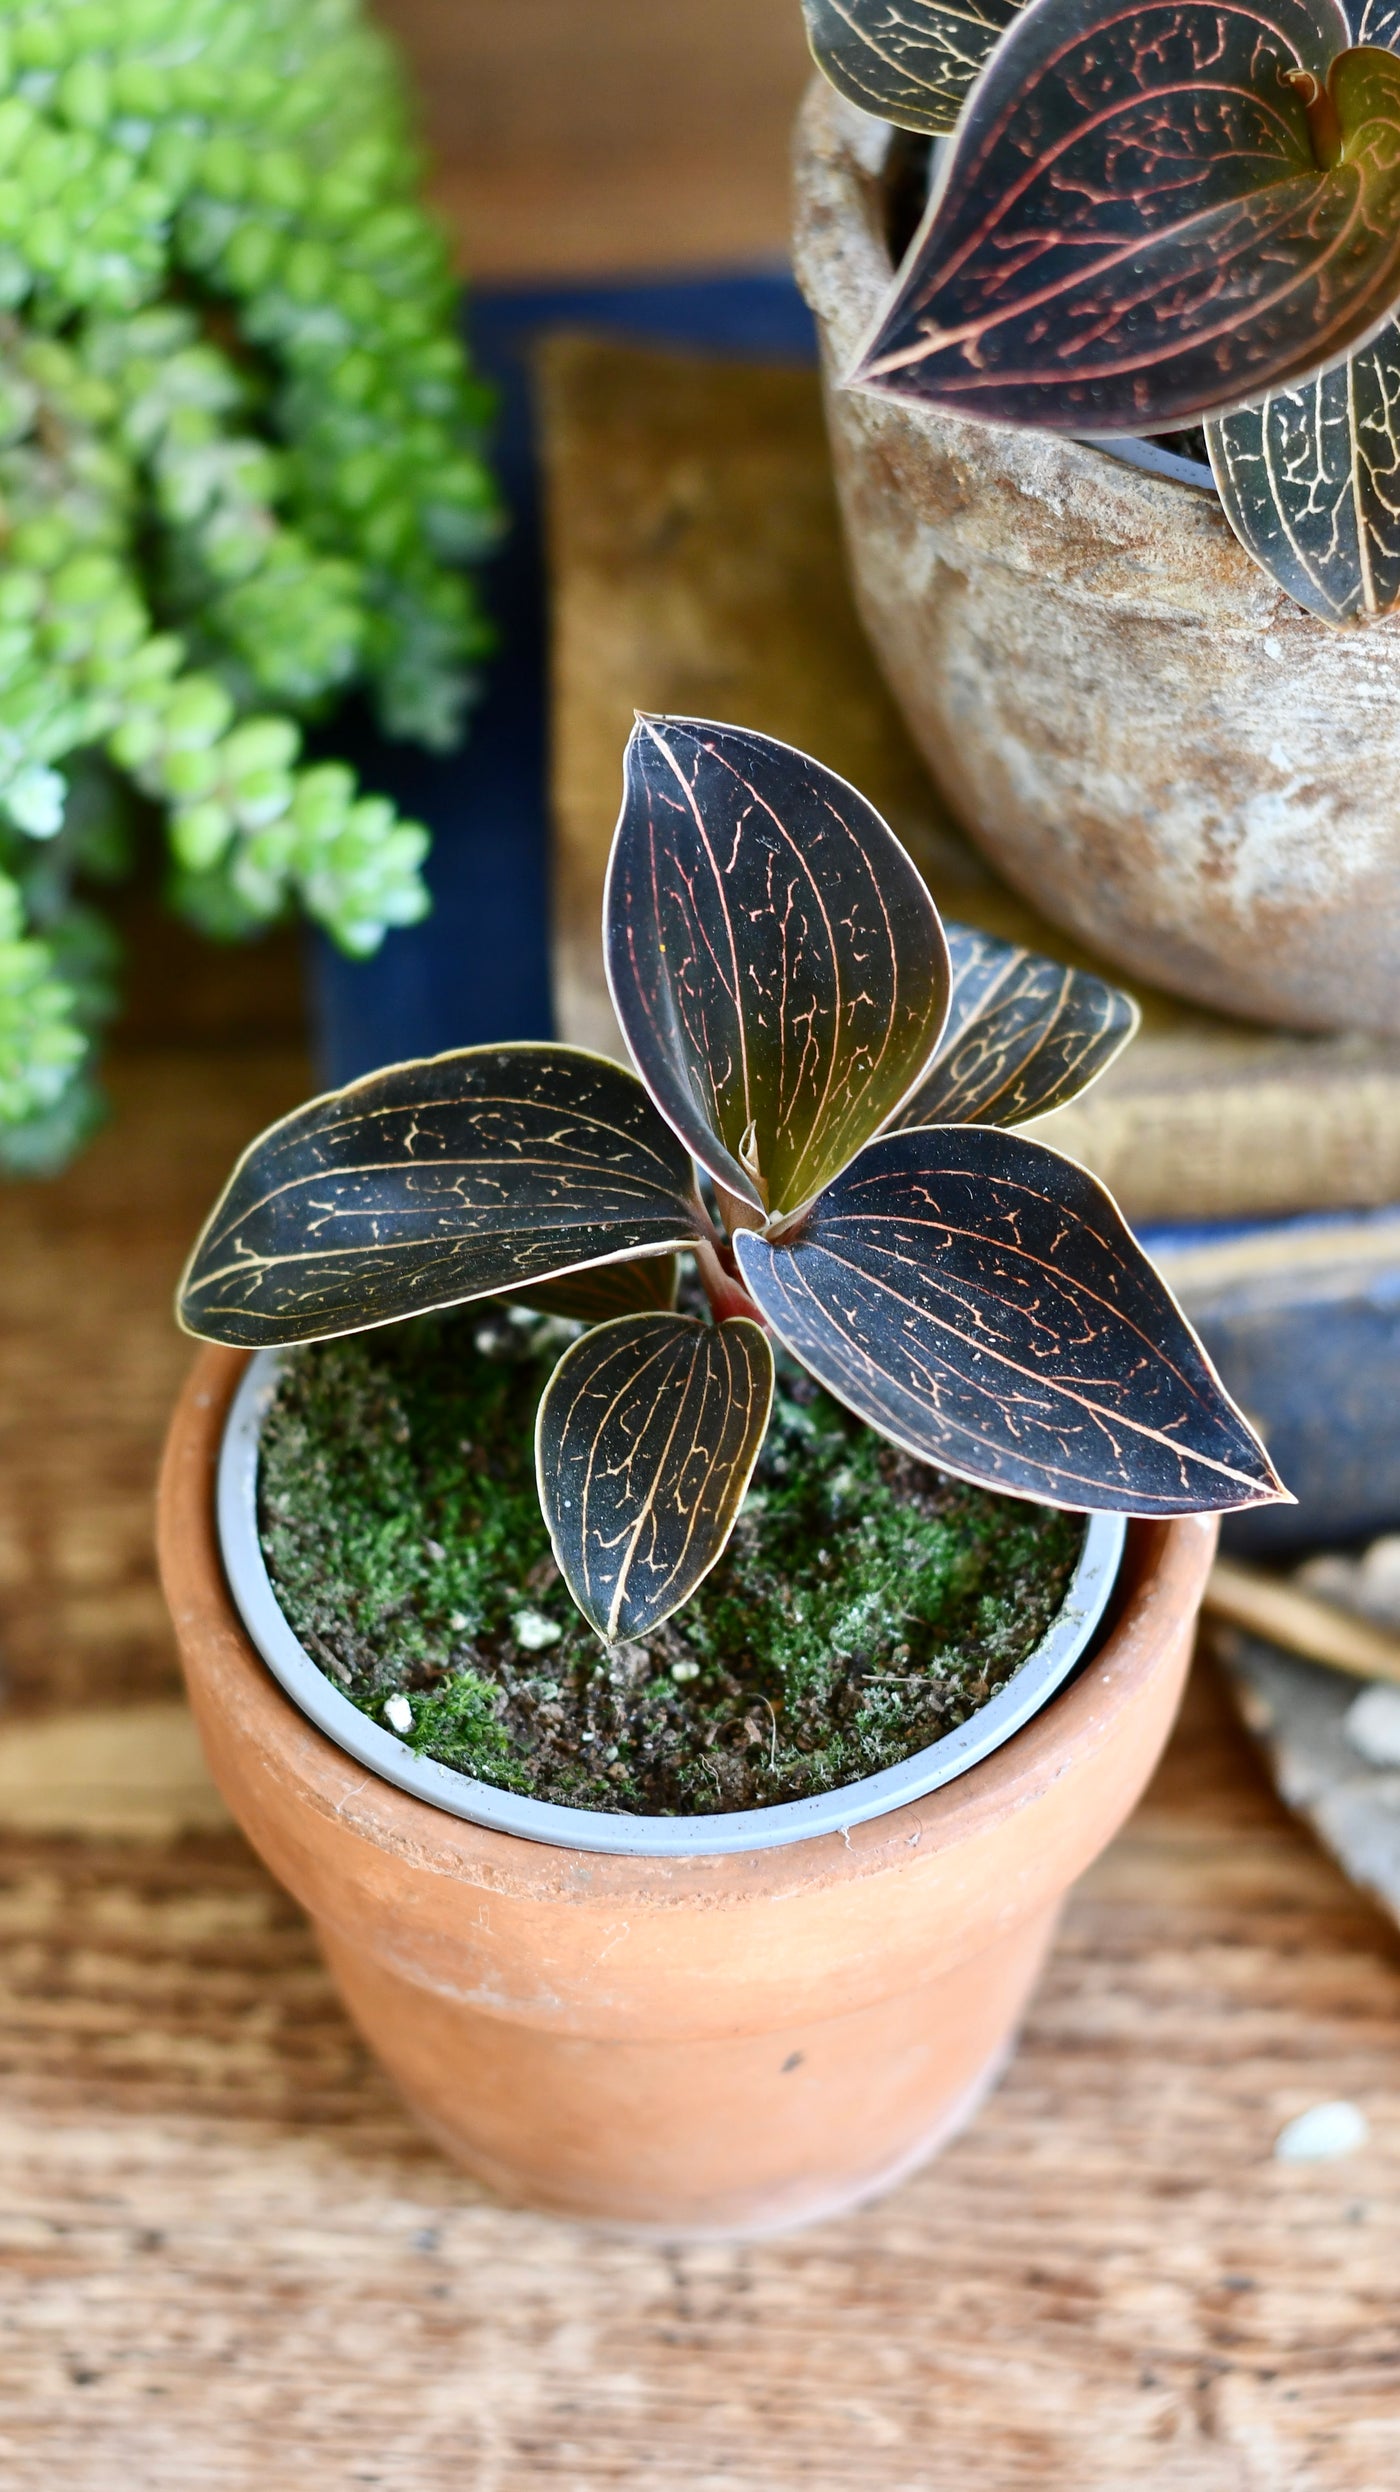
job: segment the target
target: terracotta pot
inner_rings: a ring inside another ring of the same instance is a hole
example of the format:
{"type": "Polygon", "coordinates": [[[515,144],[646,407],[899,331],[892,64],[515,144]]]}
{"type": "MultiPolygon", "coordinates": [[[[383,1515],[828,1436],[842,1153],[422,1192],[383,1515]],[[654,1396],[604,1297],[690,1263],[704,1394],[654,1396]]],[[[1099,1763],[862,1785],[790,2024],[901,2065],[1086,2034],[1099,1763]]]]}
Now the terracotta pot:
{"type": "Polygon", "coordinates": [[[222,1424],[244,1362],[240,1353],[207,1350],[197,1361],[172,1423],[160,1490],[160,1558],[198,1727],[219,1788],[265,1862],[309,1912],[348,2009],[425,2126],[463,2165],[505,2194],[551,2211],[677,2234],[759,2231],[805,2220],[868,2195],[931,2152],[965,2120],[1002,2067],[1068,1886],[1121,1825],[1153,1768],[1175,1711],[1216,1532],[1210,1520],[1132,1527],[1116,1623],[1084,1673],[1017,1737],[956,1784],[853,1830],[765,1852],[672,1861],[565,1851],[454,1819],[367,1773],[293,1709],[249,1644],[223,1584],[212,1494],[222,1424]]]}
{"type": "Polygon", "coordinates": [[[797,141],[797,272],[821,330],[834,467],[859,607],[879,660],[921,750],[961,822],[1009,882],[1050,917],[1127,971],[1229,1012],[1299,1027],[1400,1030],[1400,629],[1393,623],[1341,633],[1304,614],[1244,553],[1213,496],[1127,466],[1091,445],[938,415],[840,388],[892,276],[882,179],[889,132],[817,81],[803,110],[797,141]]]}

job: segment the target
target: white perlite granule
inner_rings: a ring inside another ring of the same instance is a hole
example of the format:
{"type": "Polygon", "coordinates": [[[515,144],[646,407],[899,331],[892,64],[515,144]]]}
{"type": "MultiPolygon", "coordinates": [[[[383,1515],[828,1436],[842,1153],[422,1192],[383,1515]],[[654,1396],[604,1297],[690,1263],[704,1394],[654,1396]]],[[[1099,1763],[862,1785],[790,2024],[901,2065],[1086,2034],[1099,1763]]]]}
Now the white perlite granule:
{"type": "Polygon", "coordinates": [[[1274,2159],[1286,2162],[1306,2162],[1339,2159],[1361,2149],[1369,2139],[1369,2122],[1358,2106],[1343,2099],[1316,2104],[1287,2123],[1274,2142],[1274,2159]]]}
{"type": "Polygon", "coordinates": [[[526,1608],[515,1614],[512,1620],[512,1630],[515,1641],[526,1651],[531,1652],[542,1650],[560,1640],[563,1631],[560,1625],[536,1609],[526,1608]]]}

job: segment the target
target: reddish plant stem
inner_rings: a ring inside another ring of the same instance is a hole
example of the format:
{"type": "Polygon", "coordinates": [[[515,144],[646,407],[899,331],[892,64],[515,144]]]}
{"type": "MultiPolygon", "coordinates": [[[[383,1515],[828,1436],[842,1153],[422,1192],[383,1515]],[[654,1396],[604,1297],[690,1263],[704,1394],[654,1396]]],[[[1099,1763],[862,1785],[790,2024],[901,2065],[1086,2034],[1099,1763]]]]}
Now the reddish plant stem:
{"type": "Polygon", "coordinates": [[[717,1323],[742,1317],[764,1326],[766,1319],[747,1291],[737,1271],[732,1248],[717,1238],[699,1237],[693,1249],[700,1276],[717,1323]]]}
{"type": "Polygon", "coordinates": [[[716,1182],[716,1193],[721,1213],[731,1237],[736,1229],[745,1228],[762,1229],[765,1215],[743,1198],[734,1196],[716,1182]]]}
{"type": "Polygon", "coordinates": [[[1339,162],[1342,150],[1342,132],[1337,108],[1328,85],[1321,84],[1313,73],[1300,67],[1284,73],[1284,81],[1295,89],[1304,105],[1315,162],[1321,170],[1331,170],[1339,162]]]}

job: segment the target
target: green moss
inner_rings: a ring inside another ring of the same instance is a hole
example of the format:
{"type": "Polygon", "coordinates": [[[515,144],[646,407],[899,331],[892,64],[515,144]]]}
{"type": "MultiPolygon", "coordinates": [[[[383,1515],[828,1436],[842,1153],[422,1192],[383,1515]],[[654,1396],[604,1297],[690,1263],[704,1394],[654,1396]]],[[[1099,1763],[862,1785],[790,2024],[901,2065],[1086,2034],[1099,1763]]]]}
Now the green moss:
{"type": "Polygon", "coordinates": [[[410,1697],[413,1748],[497,1785],[582,1807],[669,1815],[765,1805],[845,1784],[901,1760],[965,1720],[1035,1647],[1060,1606],[1082,1543],[1083,1520],[959,1484],[895,1451],[783,1360],[770,1433],[730,1549],[683,1611],[642,1643],[604,1649],[576,1612],[553,1562],[532,1471],[534,1410],[564,1334],[546,1320],[480,1306],[308,1349],[291,1358],[262,1439],[261,1508],[264,1549],[285,1613],[310,1652],[359,1707],[377,1719],[393,1693],[410,1697]]]}

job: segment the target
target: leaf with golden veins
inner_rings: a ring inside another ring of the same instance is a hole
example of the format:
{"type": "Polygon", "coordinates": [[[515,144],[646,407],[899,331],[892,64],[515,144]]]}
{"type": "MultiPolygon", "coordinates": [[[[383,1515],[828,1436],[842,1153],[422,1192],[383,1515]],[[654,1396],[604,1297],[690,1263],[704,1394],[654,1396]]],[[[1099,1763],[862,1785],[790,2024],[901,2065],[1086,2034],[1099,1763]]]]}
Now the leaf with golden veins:
{"type": "Polygon", "coordinates": [[[1019,0],[966,0],[958,7],[949,0],[803,0],[808,39],[817,66],[838,91],[870,113],[905,129],[937,135],[952,131],[971,87],[1017,7],[1019,0]]]}
{"type": "Polygon", "coordinates": [[[897,1130],[919,1125],[973,1123],[1010,1127],[1048,1113],[1083,1093],[1114,1060],[1138,1028],[1140,1013],[1130,996],[1105,981],[966,925],[945,925],[953,976],[948,1018],[930,1073],[894,1121],[897,1130]]]}
{"type": "Polygon", "coordinates": [[[640,1314],[620,1318],[586,1333],[566,1351],[541,1397],[535,1449],[540,1499],[559,1567],[580,1610],[605,1641],[644,1635],[682,1605],[724,1551],[769,1423],[774,1374],[772,1351],[761,1326],[743,1317],[715,1326],[681,1314],[640,1314]]]}
{"type": "Polygon", "coordinates": [[[240,1346],[305,1341],[358,1331],[595,1265],[669,1253],[689,1243],[702,1225],[690,1159],[632,1072],[580,1049],[542,1043],[471,1049],[388,1068],[300,1107],[264,1133],[241,1158],[194,1249],[178,1295],[179,1321],[197,1336],[240,1346]]]}

